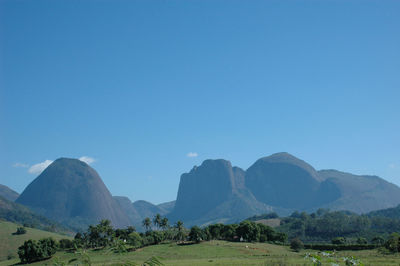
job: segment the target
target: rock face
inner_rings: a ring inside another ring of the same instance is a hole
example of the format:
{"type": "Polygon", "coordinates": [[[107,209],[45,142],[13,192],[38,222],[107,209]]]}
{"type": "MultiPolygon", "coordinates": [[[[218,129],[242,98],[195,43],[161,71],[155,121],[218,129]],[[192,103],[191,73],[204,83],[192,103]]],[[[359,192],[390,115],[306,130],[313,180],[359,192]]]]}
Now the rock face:
{"type": "Polygon", "coordinates": [[[270,156],[259,159],[246,171],[245,184],[252,192],[257,199],[265,203],[275,206],[292,209],[302,209],[306,206],[308,208],[318,206],[336,199],[340,197],[340,191],[333,186],[330,186],[329,182],[325,184],[319,176],[317,172],[312,166],[301,160],[287,153],[278,153],[270,156]]]}
{"type": "Polygon", "coordinates": [[[0,196],[10,201],[14,201],[18,198],[19,194],[13,190],[6,186],[0,184],[0,196]]]}
{"type": "Polygon", "coordinates": [[[175,208],[168,216],[172,221],[181,220],[188,226],[196,224],[201,225],[218,222],[234,222],[258,214],[274,211],[282,215],[287,215],[294,211],[314,211],[320,208],[328,208],[332,210],[347,210],[359,213],[365,213],[375,210],[397,206],[400,202],[400,188],[376,176],[359,176],[332,170],[325,170],[317,171],[309,164],[287,153],[279,153],[259,159],[245,171],[237,167],[232,167],[229,161],[223,160],[205,160],[201,166],[193,168],[189,173],[185,173],[181,177],[175,208]]]}
{"type": "Polygon", "coordinates": [[[248,213],[256,210],[265,212],[272,209],[268,206],[258,202],[244,186],[244,171],[237,167],[233,167],[229,161],[220,159],[218,160],[205,160],[200,167],[195,167],[188,173],[183,174],[181,178],[177,198],[173,212],[169,216],[172,221],[183,220],[187,225],[208,223],[213,222],[227,222],[247,217],[248,213]]]}
{"type": "Polygon", "coordinates": [[[114,227],[124,227],[130,224],[128,218],[121,208],[113,198],[96,171],[87,164],[79,160],[75,159],[60,158],[55,161],[44,170],[23,192],[17,200],[18,203],[25,205],[51,219],[58,221],[76,228],[84,228],[89,224],[96,223],[102,219],[110,219],[114,227]]]}
{"type": "Polygon", "coordinates": [[[317,171],[311,166],[305,162],[287,153],[277,153],[265,158],[261,158],[246,171],[245,184],[254,195],[256,199],[267,204],[289,210],[308,211],[313,211],[318,208],[328,208],[334,210],[347,210],[359,213],[365,213],[374,210],[391,207],[395,206],[400,203],[400,188],[376,176],[359,176],[341,172],[334,170],[325,170],[317,171]]]}

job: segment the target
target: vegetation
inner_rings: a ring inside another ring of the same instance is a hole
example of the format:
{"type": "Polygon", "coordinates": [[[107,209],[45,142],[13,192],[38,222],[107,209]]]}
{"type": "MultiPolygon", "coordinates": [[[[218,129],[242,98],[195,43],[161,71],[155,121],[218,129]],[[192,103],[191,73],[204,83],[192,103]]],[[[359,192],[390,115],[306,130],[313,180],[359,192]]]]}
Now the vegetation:
{"type": "Polygon", "coordinates": [[[23,227],[18,227],[15,233],[12,234],[17,235],[19,235],[26,234],[27,230],[23,227]]]}
{"type": "Polygon", "coordinates": [[[45,238],[38,241],[33,240],[29,240],[25,241],[23,245],[18,249],[18,254],[21,261],[21,263],[30,263],[41,260],[50,258],[51,256],[55,254],[56,250],[56,243],[54,239],[50,238],[45,238]]]}
{"type": "Polygon", "coordinates": [[[41,230],[35,228],[31,228],[25,227],[27,233],[18,235],[14,234],[21,225],[5,221],[0,221],[0,261],[19,257],[17,253],[19,246],[23,245],[24,242],[30,239],[34,240],[38,240],[50,237],[56,240],[65,239],[73,239],[68,236],[41,230]]]}
{"type": "Polygon", "coordinates": [[[59,224],[49,220],[42,216],[34,213],[26,207],[14,202],[9,201],[4,198],[0,196],[0,219],[19,224],[26,226],[24,227],[36,228],[52,232],[67,232],[68,230],[64,227],[59,224]]]}
{"type": "Polygon", "coordinates": [[[302,249],[304,248],[304,244],[303,243],[300,239],[296,238],[292,240],[290,244],[290,248],[295,251],[298,252],[302,249]]]}
{"type": "MultiPolygon", "coordinates": [[[[89,226],[86,232],[76,234],[74,239],[62,238],[58,242],[48,238],[37,241],[31,240],[25,241],[18,251],[21,263],[28,263],[50,258],[54,255],[57,247],[61,252],[52,261],[57,265],[74,261],[85,264],[101,263],[108,262],[112,264],[137,265],[136,262],[153,265],[172,264],[172,265],[207,264],[205,258],[210,262],[218,259],[218,264],[234,265],[275,263],[280,264],[299,264],[300,258],[314,265],[319,265],[324,262],[337,265],[363,265],[364,260],[378,264],[378,258],[383,262],[385,257],[394,259],[383,264],[400,263],[400,234],[394,233],[387,237],[376,235],[373,239],[368,239],[360,234],[356,237],[336,236],[325,242],[304,243],[300,237],[289,238],[289,242],[286,234],[264,224],[246,220],[236,224],[212,224],[205,227],[192,226],[189,230],[185,228],[183,222],[178,221],[171,227],[167,218],[157,214],[151,219],[146,217],[142,223],[148,225],[148,229],[145,233],[137,232],[133,226],[123,229],[113,229],[109,220],[102,220],[99,224],[89,226]],[[271,260],[274,255],[273,250],[288,257],[283,260],[271,260]],[[239,251],[242,256],[236,255],[232,257],[233,250],[239,251]],[[143,254],[147,254],[143,250],[151,251],[151,256],[144,257],[143,254]],[[182,250],[187,250],[190,254],[180,254],[182,250]],[[179,259],[179,254],[183,255],[184,264],[179,259]],[[199,255],[200,252],[208,252],[203,256],[199,255]],[[253,247],[261,252],[251,250],[253,247]],[[371,253],[376,257],[372,260],[371,253]],[[301,253],[304,248],[306,253],[301,253]],[[117,253],[119,257],[112,255],[117,253]]],[[[369,221],[370,217],[356,215],[346,212],[331,212],[324,210],[320,210],[314,214],[294,213],[290,217],[282,219],[283,223],[278,229],[289,228],[288,232],[292,235],[299,232],[297,227],[300,221],[303,225],[305,234],[312,225],[319,225],[320,220],[327,222],[327,229],[333,236],[335,232],[346,232],[347,223],[352,223],[354,227],[369,221]],[[348,218],[340,222],[337,217],[348,218]]]]}
{"type": "Polygon", "coordinates": [[[281,218],[280,226],[276,228],[278,231],[286,233],[290,239],[298,238],[305,243],[322,243],[345,244],[370,244],[383,245],[383,239],[387,239],[392,232],[400,232],[400,219],[377,216],[360,215],[346,211],[337,211],[331,212],[320,208],[317,212],[311,214],[295,212],[289,217],[281,218]]]}

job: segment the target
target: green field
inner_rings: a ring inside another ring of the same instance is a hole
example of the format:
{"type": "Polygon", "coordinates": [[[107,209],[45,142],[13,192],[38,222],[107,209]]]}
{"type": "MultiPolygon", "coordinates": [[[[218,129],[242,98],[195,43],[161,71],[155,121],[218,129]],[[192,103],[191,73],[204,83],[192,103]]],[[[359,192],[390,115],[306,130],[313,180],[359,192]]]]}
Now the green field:
{"type": "Polygon", "coordinates": [[[18,247],[22,245],[26,240],[31,239],[39,239],[47,237],[51,237],[57,240],[64,238],[70,238],[69,236],[65,236],[58,234],[40,230],[31,228],[26,228],[27,233],[22,235],[13,235],[12,233],[16,232],[17,228],[21,226],[14,223],[4,221],[0,221],[0,261],[6,260],[8,256],[17,257],[17,251],[18,247]]]}
{"type": "MultiPolygon", "coordinates": [[[[286,246],[281,246],[263,243],[237,243],[222,241],[211,241],[193,245],[179,246],[174,243],[161,244],[147,247],[130,252],[121,254],[117,254],[108,249],[95,251],[85,251],[90,258],[92,265],[139,265],[153,256],[157,256],[164,265],[188,265],[192,266],[197,265],[313,265],[312,261],[308,258],[304,258],[306,253],[319,255],[321,258],[322,265],[332,265],[332,263],[336,263],[340,265],[345,265],[343,257],[353,256],[360,260],[364,265],[400,265],[400,255],[389,255],[381,254],[378,250],[358,251],[347,251],[337,252],[334,256],[326,257],[316,251],[307,250],[299,252],[293,252],[286,246]]],[[[62,265],[62,263],[69,265],[82,265],[82,260],[86,257],[81,253],[75,253],[57,252],[52,259],[36,263],[34,265],[62,265]]],[[[10,265],[18,263],[18,259],[0,262],[0,265],[10,265]]]]}

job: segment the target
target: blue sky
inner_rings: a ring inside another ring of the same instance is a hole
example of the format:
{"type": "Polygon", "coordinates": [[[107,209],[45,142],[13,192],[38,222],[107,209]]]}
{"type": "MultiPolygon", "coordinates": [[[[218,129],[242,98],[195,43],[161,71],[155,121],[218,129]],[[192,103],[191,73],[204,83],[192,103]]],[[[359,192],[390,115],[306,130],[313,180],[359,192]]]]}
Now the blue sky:
{"type": "Polygon", "coordinates": [[[0,0],[0,182],[20,192],[36,177],[40,168],[36,164],[62,157],[78,158],[85,156],[95,159],[91,164],[99,173],[113,195],[126,195],[132,200],[143,199],[158,203],[175,199],[181,174],[209,158],[224,158],[245,169],[261,157],[285,150],[310,163],[317,169],[333,168],[359,174],[376,174],[400,186],[400,1],[220,1],[216,0],[182,1],[74,1],[38,1],[0,0]]]}

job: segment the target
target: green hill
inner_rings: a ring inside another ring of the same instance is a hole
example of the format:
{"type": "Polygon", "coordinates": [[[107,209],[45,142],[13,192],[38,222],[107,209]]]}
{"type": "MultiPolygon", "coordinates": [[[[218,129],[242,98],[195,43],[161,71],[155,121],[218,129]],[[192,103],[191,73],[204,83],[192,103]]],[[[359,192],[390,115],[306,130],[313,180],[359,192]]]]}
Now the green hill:
{"type": "Polygon", "coordinates": [[[9,201],[4,198],[0,196],[0,219],[36,228],[54,232],[65,232],[69,230],[60,225],[44,217],[33,212],[26,207],[17,203],[9,201]]]}
{"type": "Polygon", "coordinates": [[[69,236],[63,235],[37,229],[26,227],[27,233],[20,235],[13,235],[14,232],[16,232],[17,228],[22,226],[11,222],[4,221],[0,221],[0,261],[7,260],[8,257],[12,257],[14,258],[18,257],[17,253],[18,247],[22,245],[26,240],[31,239],[39,239],[49,237],[59,240],[65,238],[72,238],[69,236]]]}

